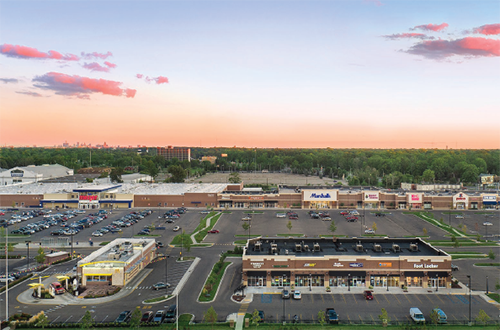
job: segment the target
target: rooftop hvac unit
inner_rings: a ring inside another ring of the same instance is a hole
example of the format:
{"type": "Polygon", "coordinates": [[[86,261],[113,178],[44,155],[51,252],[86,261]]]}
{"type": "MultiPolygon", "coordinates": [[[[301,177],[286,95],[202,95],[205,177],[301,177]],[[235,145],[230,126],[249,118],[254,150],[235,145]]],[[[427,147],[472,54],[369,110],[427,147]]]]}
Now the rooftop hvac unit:
{"type": "Polygon", "coordinates": [[[259,242],[256,242],[255,245],[255,251],[261,251],[261,248],[262,244],[259,240],[259,242]]]}
{"type": "Polygon", "coordinates": [[[277,254],[277,248],[276,247],[272,247],[271,250],[271,254],[277,254]]]}
{"type": "Polygon", "coordinates": [[[304,245],[304,251],[310,251],[310,249],[308,245],[304,245]]]}
{"type": "Polygon", "coordinates": [[[382,246],[379,244],[374,244],[374,251],[377,252],[382,252],[382,246]]]}
{"type": "Polygon", "coordinates": [[[295,251],[297,252],[301,252],[302,250],[302,246],[299,244],[295,244],[295,251]]]}
{"type": "Polygon", "coordinates": [[[316,252],[320,252],[320,245],[317,243],[315,243],[314,246],[314,251],[316,252]]]}
{"type": "Polygon", "coordinates": [[[285,249],[285,255],[288,255],[289,254],[289,250],[287,249],[285,249]]]}
{"type": "Polygon", "coordinates": [[[357,244],[356,247],[356,251],[359,252],[364,252],[363,245],[361,244],[357,244]]]}
{"type": "Polygon", "coordinates": [[[414,243],[410,244],[410,251],[414,252],[418,252],[418,245],[416,243],[412,244],[414,243]]]}
{"type": "Polygon", "coordinates": [[[400,246],[396,244],[393,244],[392,246],[392,250],[396,253],[400,252],[401,250],[400,246]]]}
{"type": "Polygon", "coordinates": [[[276,243],[272,243],[271,246],[272,249],[277,249],[277,244],[276,243]]]}

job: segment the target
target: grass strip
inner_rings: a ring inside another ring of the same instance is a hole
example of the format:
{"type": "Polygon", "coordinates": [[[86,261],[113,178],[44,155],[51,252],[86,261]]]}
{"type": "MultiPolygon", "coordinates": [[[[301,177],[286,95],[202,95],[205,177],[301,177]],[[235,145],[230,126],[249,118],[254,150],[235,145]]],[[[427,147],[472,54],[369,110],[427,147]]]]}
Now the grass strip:
{"type": "Polygon", "coordinates": [[[167,295],[169,296],[162,296],[150,299],[143,301],[146,303],[151,303],[165,301],[173,296],[171,295],[167,295]]]}
{"type": "Polygon", "coordinates": [[[473,255],[484,255],[483,253],[472,251],[452,251],[454,252],[448,251],[444,251],[447,253],[451,255],[453,254],[456,255],[464,254],[473,255]]]}
{"type": "Polygon", "coordinates": [[[211,218],[210,221],[210,225],[207,227],[201,230],[195,235],[195,239],[197,242],[198,243],[202,242],[208,233],[208,231],[212,230],[215,225],[219,219],[222,214],[220,213],[211,218]]]}
{"type": "MultiPolygon", "coordinates": [[[[246,237],[247,237],[248,239],[249,235],[245,235],[237,234],[239,235],[234,235],[235,238],[246,237]]],[[[259,234],[254,234],[256,235],[250,235],[250,238],[253,238],[263,236],[259,234]]]]}
{"type": "MultiPolygon", "coordinates": [[[[466,243],[459,242],[459,246],[497,246],[497,244],[492,242],[493,243],[485,243],[465,242],[466,243]]],[[[438,246],[454,246],[454,243],[452,242],[443,242],[441,243],[433,243],[433,245],[438,246]]]]}
{"type": "Polygon", "coordinates": [[[303,234],[277,234],[278,237],[302,237],[305,235],[303,234]]]}
{"type": "Polygon", "coordinates": [[[247,241],[248,240],[237,240],[233,242],[235,243],[233,244],[238,245],[246,245],[247,241]]]}
{"type": "Polygon", "coordinates": [[[485,267],[499,267],[500,265],[500,263],[475,263],[474,266],[485,267]]]}
{"type": "Polygon", "coordinates": [[[489,293],[487,296],[492,299],[495,300],[495,301],[500,303],[500,294],[494,293],[489,293]]]}
{"type": "Polygon", "coordinates": [[[220,267],[221,260],[214,265],[211,272],[204,285],[202,292],[199,297],[199,301],[204,302],[212,301],[214,299],[223,276],[226,269],[232,262],[222,262],[222,267],[220,267]],[[206,289],[210,286],[210,290],[206,289]]]}
{"type": "Polygon", "coordinates": [[[99,243],[99,246],[104,246],[110,243],[110,241],[107,241],[99,243]]]}
{"type": "Polygon", "coordinates": [[[488,256],[482,255],[452,255],[452,259],[454,260],[461,259],[484,259],[488,258],[488,256]]]}
{"type": "Polygon", "coordinates": [[[443,223],[442,223],[434,218],[433,214],[428,212],[422,212],[418,211],[414,212],[409,211],[411,212],[403,212],[403,214],[415,215],[423,220],[436,226],[444,230],[453,235],[458,236],[464,235],[467,236],[467,234],[457,229],[443,223]]]}

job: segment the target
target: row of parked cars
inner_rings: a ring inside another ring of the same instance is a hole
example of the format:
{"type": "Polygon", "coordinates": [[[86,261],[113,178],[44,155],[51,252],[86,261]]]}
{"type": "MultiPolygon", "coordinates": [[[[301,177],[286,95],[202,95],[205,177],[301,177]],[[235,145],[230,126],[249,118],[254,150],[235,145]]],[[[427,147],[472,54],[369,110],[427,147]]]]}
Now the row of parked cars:
{"type": "MultiPolygon", "coordinates": [[[[121,228],[125,228],[130,227],[137,223],[152,213],[152,210],[144,210],[139,212],[135,211],[131,212],[131,213],[124,216],[119,219],[114,221],[109,225],[102,228],[92,233],[93,236],[102,236],[110,232],[114,233],[121,230],[121,228]]],[[[149,235],[151,229],[145,228],[138,232],[138,235],[149,235]]]]}
{"type": "MultiPolygon", "coordinates": [[[[158,310],[155,314],[153,311],[149,311],[143,312],[141,319],[141,323],[172,323],[176,321],[177,315],[177,305],[171,305],[165,310],[158,310]]],[[[122,311],[114,322],[119,323],[126,323],[130,321],[132,315],[131,311],[122,311]]]]}
{"type": "MultiPolygon", "coordinates": [[[[11,231],[12,234],[18,234],[31,235],[54,226],[56,226],[67,221],[67,220],[77,216],[78,215],[77,210],[73,210],[62,213],[52,214],[44,212],[40,212],[34,213],[38,215],[33,216],[33,212],[29,212],[29,216],[32,218],[37,217],[43,215],[43,219],[32,223],[27,224],[20,228],[15,230],[11,231]]],[[[14,219],[19,219],[18,217],[14,219]]]]}
{"type": "Polygon", "coordinates": [[[59,224],[62,228],[52,231],[50,235],[66,235],[68,236],[75,235],[85,228],[89,228],[107,218],[107,210],[100,210],[96,213],[90,214],[83,218],[70,224],[64,220],[59,224]]]}
{"type": "Polygon", "coordinates": [[[326,221],[332,220],[330,216],[329,212],[325,211],[318,212],[314,211],[308,211],[309,214],[312,219],[320,219],[326,221]]]}

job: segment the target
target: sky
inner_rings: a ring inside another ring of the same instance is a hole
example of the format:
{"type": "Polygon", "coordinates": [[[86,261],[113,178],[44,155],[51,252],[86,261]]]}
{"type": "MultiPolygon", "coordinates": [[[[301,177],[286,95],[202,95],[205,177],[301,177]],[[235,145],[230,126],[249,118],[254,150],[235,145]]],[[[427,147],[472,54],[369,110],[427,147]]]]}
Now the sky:
{"type": "Polygon", "coordinates": [[[265,0],[201,1],[119,1],[48,1],[0,0],[0,146],[52,146],[64,143],[156,146],[298,148],[411,148],[496,149],[500,146],[500,17],[500,2],[479,0],[399,1],[373,0],[269,1],[265,0]]]}

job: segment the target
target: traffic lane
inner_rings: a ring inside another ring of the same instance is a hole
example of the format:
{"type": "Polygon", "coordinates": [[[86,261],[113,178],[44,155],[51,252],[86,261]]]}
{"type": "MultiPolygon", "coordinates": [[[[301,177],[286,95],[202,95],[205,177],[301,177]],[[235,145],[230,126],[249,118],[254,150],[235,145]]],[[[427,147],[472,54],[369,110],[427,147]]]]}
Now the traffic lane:
{"type": "MultiPolygon", "coordinates": [[[[303,294],[301,300],[288,299],[283,300],[279,294],[270,294],[268,295],[254,295],[253,301],[250,305],[248,311],[263,310],[266,314],[266,320],[270,322],[277,320],[282,320],[284,308],[287,320],[291,320],[295,314],[302,320],[317,320],[318,311],[323,311],[327,308],[335,308],[342,321],[371,320],[379,320],[378,316],[381,312],[381,308],[385,308],[394,321],[404,321],[409,319],[409,309],[417,306],[428,320],[433,308],[441,308],[447,315],[450,320],[468,320],[469,302],[467,295],[439,294],[375,294],[373,301],[366,301],[361,294],[303,294]]],[[[496,319],[498,311],[495,306],[487,303],[479,297],[471,296],[472,318],[476,317],[482,308],[492,319],[496,319]]]]}

